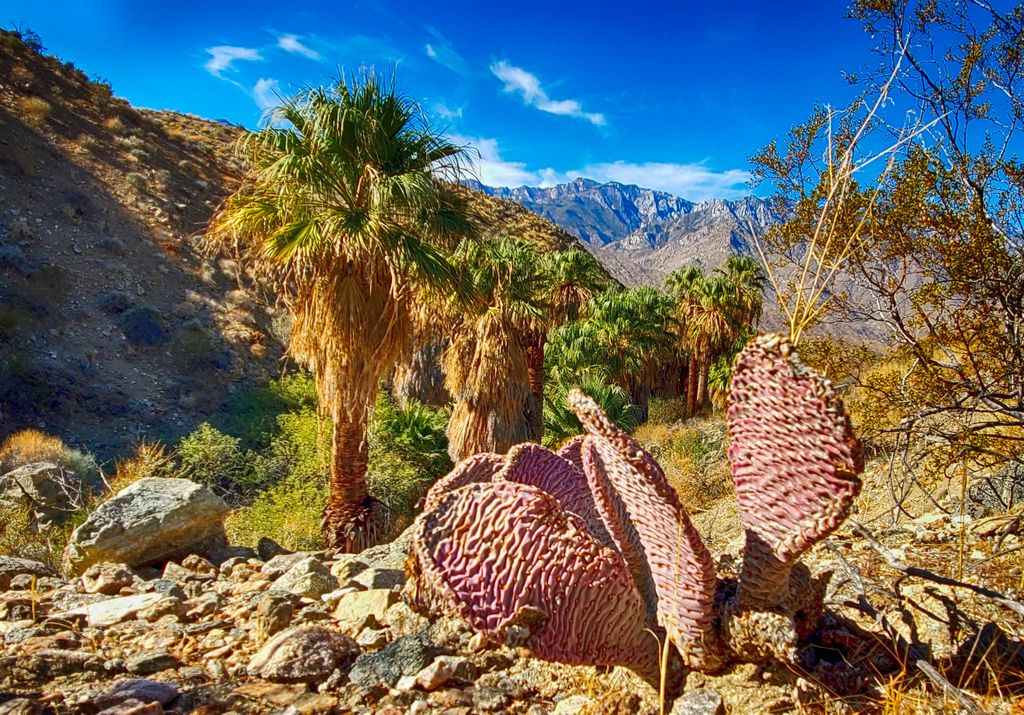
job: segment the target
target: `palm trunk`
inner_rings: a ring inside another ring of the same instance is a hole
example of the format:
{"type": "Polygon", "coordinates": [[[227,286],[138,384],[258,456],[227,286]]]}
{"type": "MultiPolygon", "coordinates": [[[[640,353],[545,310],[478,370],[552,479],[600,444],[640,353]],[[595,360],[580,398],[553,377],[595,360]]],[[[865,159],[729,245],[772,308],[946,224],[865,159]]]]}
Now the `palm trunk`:
{"type": "Polygon", "coordinates": [[[691,355],[687,369],[686,384],[686,404],[685,417],[690,419],[695,413],[699,366],[695,355],[691,355]]]}
{"type": "Polygon", "coordinates": [[[539,443],[543,436],[543,405],[545,377],[544,359],[546,340],[546,336],[543,332],[532,336],[526,351],[527,371],[530,391],[533,397],[533,404],[528,407],[527,414],[531,440],[539,443]]]}
{"type": "Polygon", "coordinates": [[[329,500],[321,527],[328,546],[347,552],[354,552],[367,547],[375,541],[371,519],[371,506],[366,487],[366,477],[368,461],[368,449],[366,437],[366,419],[347,420],[344,415],[339,415],[334,424],[331,467],[329,486],[329,500]]]}
{"type": "Polygon", "coordinates": [[[699,365],[699,373],[697,395],[697,404],[699,409],[705,408],[708,402],[707,391],[707,386],[709,369],[709,365],[707,361],[701,361],[699,365]]]}

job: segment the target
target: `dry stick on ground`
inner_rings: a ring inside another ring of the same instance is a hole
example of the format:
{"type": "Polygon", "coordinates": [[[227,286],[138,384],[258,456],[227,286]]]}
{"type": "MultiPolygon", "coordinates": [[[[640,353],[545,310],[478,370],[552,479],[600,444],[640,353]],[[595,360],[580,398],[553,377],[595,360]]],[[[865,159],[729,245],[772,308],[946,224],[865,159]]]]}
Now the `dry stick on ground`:
{"type": "MultiPolygon", "coordinates": [[[[955,686],[942,676],[939,672],[927,659],[923,651],[914,643],[907,640],[870,601],[867,596],[867,587],[860,570],[848,561],[830,540],[825,540],[825,544],[837,558],[841,569],[857,590],[857,603],[846,603],[876,620],[888,637],[892,639],[900,653],[905,653],[911,663],[946,695],[954,699],[964,711],[973,715],[987,715],[985,711],[964,691],[955,686]]],[[[859,531],[864,528],[854,522],[859,531]]],[[[874,537],[864,536],[870,542],[874,537]]]]}
{"type": "Polygon", "coordinates": [[[862,536],[873,550],[881,556],[890,567],[909,576],[925,579],[939,584],[967,589],[1004,606],[1024,618],[1024,604],[1009,598],[1003,594],[993,590],[940,575],[925,569],[908,565],[902,562],[893,552],[878,541],[865,526],[852,519],[850,522],[854,530],[862,536]]]}

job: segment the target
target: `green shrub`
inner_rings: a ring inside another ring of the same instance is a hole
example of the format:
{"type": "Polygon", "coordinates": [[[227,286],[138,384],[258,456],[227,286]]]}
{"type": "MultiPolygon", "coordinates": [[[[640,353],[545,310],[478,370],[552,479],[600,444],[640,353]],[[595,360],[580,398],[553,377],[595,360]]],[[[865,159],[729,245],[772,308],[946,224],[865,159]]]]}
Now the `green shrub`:
{"type": "Polygon", "coordinates": [[[236,493],[251,483],[249,463],[252,459],[239,448],[239,439],[224,434],[207,423],[203,423],[180,441],[176,453],[180,467],[179,475],[183,477],[210,487],[222,493],[236,493]]]}
{"type": "Polygon", "coordinates": [[[672,424],[684,421],[685,417],[685,397],[679,397],[663,398],[651,397],[649,404],[648,417],[647,422],[658,424],[672,424]]]}
{"type": "Polygon", "coordinates": [[[405,408],[397,407],[385,390],[379,394],[369,426],[369,442],[371,463],[375,456],[386,452],[398,456],[416,466],[435,479],[451,470],[453,465],[449,456],[446,429],[449,416],[445,410],[431,407],[411,399],[405,408]]]}
{"type": "MultiPolygon", "coordinates": [[[[567,403],[566,399],[570,386],[564,383],[553,382],[547,386],[544,401],[544,431],[543,442],[546,446],[554,447],[572,437],[583,433],[583,427],[567,403]]],[[[607,384],[595,378],[591,378],[584,381],[580,388],[583,392],[591,397],[605,412],[612,421],[625,431],[631,431],[637,427],[641,418],[640,409],[630,401],[628,393],[620,387],[607,384]]]]}
{"type": "Polygon", "coordinates": [[[145,176],[138,172],[129,172],[125,178],[126,182],[133,188],[139,191],[142,191],[146,189],[148,182],[145,176]]]}
{"type": "Polygon", "coordinates": [[[639,427],[634,436],[657,460],[662,467],[669,483],[676,491],[687,508],[707,508],[731,493],[731,478],[729,466],[725,454],[725,427],[720,421],[704,420],[695,423],[687,423],[686,427],[649,422],[639,427]]]}
{"type": "Polygon", "coordinates": [[[325,481],[306,479],[293,474],[261,493],[251,504],[232,513],[228,518],[225,525],[230,542],[255,547],[262,537],[270,538],[289,550],[315,550],[323,547],[320,525],[323,511],[328,500],[325,481]]]}
{"type": "Polygon", "coordinates": [[[412,400],[406,408],[397,408],[386,392],[379,393],[369,425],[369,458],[367,485],[370,495],[389,507],[392,526],[396,529],[404,528],[415,515],[417,505],[432,484],[453,467],[447,451],[448,444],[445,432],[448,416],[444,410],[432,408],[412,400]]]}
{"type": "Polygon", "coordinates": [[[269,382],[265,385],[247,385],[230,396],[221,412],[212,419],[211,423],[226,433],[240,438],[242,447],[248,449],[261,450],[269,446],[273,439],[280,431],[279,416],[287,412],[315,411],[317,404],[315,381],[309,373],[300,371],[269,382]]]}
{"type": "Polygon", "coordinates": [[[297,412],[290,412],[279,415],[277,421],[279,432],[271,444],[271,453],[279,455],[287,456],[289,464],[289,476],[311,481],[324,481],[329,473],[332,442],[332,425],[330,421],[322,418],[313,410],[307,408],[297,412]]]}
{"type": "Polygon", "coordinates": [[[0,555],[28,559],[41,562],[59,572],[61,565],[62,554],[72,531],[77,524],[71,522],[60,525],[41,527],[35,525],[31,509],[4,504],[0,504],[0,555]]]}

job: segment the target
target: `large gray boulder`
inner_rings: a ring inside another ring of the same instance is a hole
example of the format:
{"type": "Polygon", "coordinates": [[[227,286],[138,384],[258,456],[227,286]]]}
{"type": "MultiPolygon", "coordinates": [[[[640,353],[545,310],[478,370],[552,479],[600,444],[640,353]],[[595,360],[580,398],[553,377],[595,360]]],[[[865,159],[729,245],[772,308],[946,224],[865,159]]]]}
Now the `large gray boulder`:
{"type": "Polygon", "coordinates": [[[27,509],[32,513],[35,523],[46,526],[64,521],[85,502],[82,481],[77,475],[51,462],[36,462],[19,467],[0,476],[0,505],[6,505],[27,509]]]}
{"type": "Polygon", "coordinates": [[[185,479],[163,478],[145,478],[131,485],[100,506],[72,534],[64,554],[65,568],[79,575],[92,564],[102,562],[122,563],[133,567],[175,559],[223,545],[224,539],[223,520],[230,510],[222,499],[205,487],[185,479]]]}

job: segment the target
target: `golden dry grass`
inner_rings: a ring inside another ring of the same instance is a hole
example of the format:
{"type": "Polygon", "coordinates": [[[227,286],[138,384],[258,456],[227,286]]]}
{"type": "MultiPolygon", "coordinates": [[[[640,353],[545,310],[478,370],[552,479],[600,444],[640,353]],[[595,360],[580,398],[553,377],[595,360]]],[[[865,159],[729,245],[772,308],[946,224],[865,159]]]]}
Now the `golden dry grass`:
{"type": "Polygon", "coordinates": [[[53,108],[51,104],[45,100],[39,97],[20,97],[17,102],[21,115],[26,121],[38,127],[46,123],[52,112],[53,108]]]}
{"type": "Polygon", "coordinates": [[[58,462],[66,449],[65,445],[60,439],[34,429],[25,429],[10,435],[0,446],[0,474],[4,473],[23,465],[43,461],[58,462]]]}

